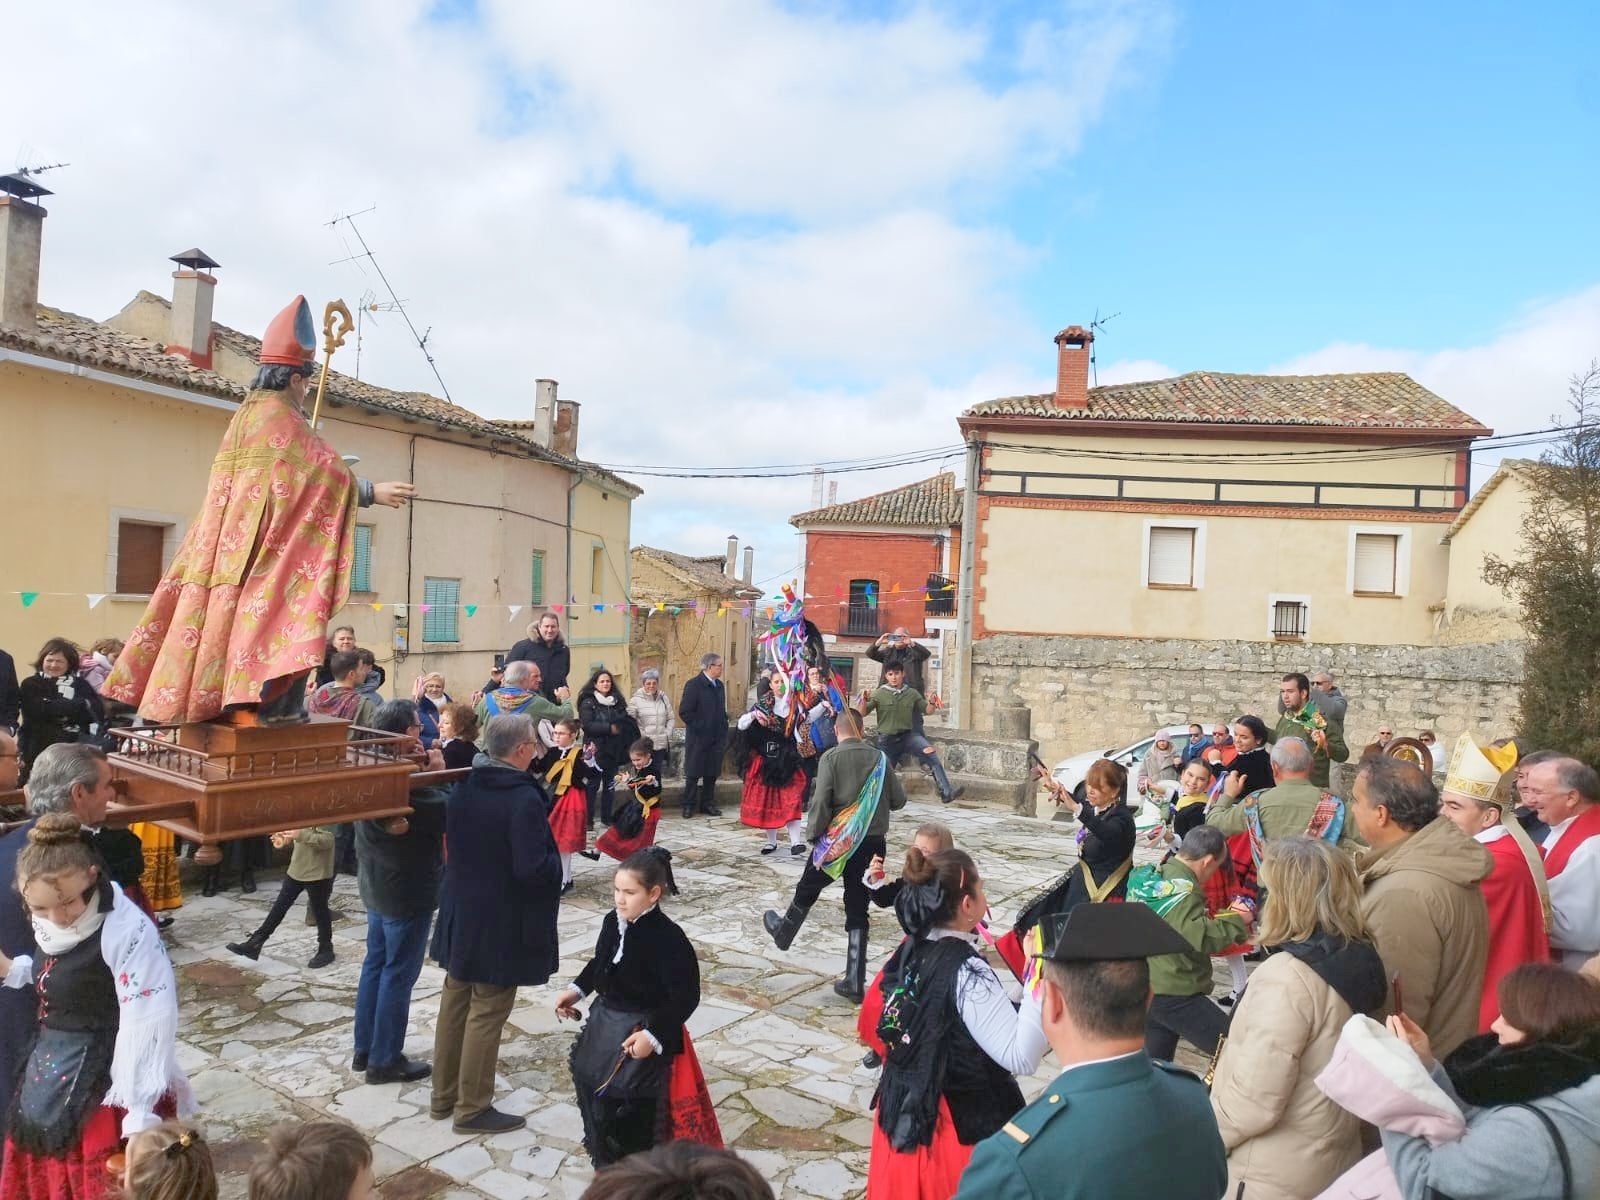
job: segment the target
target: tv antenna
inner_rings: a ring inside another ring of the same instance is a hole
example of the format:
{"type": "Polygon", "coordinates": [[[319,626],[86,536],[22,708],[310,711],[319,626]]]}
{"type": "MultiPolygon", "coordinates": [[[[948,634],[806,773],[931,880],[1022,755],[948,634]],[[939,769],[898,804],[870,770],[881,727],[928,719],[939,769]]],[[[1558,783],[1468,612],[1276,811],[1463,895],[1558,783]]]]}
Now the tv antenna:
{"type": "Polygon", "coordinates": [[[392,301],[386,302],[378,301],[376,293],[369,289],[361,295],[355,314],[357,339],[355,362],[355,378],[359,381],[364,322],[371,313],[400,311],[400,303],[392,301]]]}
{"type": "Polygon", "coordinates": [[[1120,316],[1120,312],[1111,314],[1103,318],[1099,315],[1098,306],[1095,312],[1095,316],[1090,325],[1090,330],[1096,337],[1090,341],[1090,363],[1093,374],[1094,386],[1098,387],[1098,377],[1095,345],[1100,333],[1108,322],[1120,316]]]}
{"type": "Polygon", "coordinates": [[[417,345],[422,352],[446,400],[452,399],[427,343],[431,328],[419,334],[406,309],[404,301],[397,295],[355,222],[355,218],[375,210],[375,205],[359,212],[339,215],[325,224],[332,229],[342,223],[348,224],[361,248],[361,253],[351,255],[330,265],[365,259],[370,262],[389,297],[387,302],[378,302],[374,293],[368,292],[374,300],[362,302],[361,308],[367,312],[392,311],[400,313],[417,345]]]}

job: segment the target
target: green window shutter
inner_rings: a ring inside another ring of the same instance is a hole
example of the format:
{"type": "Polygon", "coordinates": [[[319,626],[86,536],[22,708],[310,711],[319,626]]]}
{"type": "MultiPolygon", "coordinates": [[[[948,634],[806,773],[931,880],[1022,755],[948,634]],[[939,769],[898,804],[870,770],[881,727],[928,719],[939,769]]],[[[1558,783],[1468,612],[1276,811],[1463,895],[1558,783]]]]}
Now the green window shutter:
{"type": "Polygon", "coordinates": [[[424,603],[430,607],[424,614],[423,629],[423,642],[428,643],[453,642],[459,641],[458,626],[459,580],[424,578],[424,603]]]}
{"type": "Polygon", "coordinates": [[[355,528],[355,540],[351,584],[352,592],[369,592],[373,590],[371,574],[372,562],[372,526],[358,524],[355,528]]]}
{"type": "Polygon", "coordinates": [[[544,580],[545,558],[544,551],[535,551],[532,555],[531,590],[530,605],[535,606],[542,606],[545,602],[545,584],[544,580]]]}

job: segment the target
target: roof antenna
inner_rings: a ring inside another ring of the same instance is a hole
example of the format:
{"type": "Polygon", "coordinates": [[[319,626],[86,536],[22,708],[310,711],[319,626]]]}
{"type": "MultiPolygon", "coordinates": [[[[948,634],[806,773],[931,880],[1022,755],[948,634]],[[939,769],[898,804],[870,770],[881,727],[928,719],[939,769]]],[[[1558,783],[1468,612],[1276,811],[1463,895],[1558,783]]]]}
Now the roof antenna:
{"type": "Polygon", "coordinates": [[[1096,306],[1095,316],[1090,325],[1090,331],[1097,336],[1090,343],[1090,365],[1093,372],[1094,386],[1098,387],[1097,363],[1095,346],[1100,332],[1108,322],[1119,316],[1120,312],[1101,318],[1096,306]]]}

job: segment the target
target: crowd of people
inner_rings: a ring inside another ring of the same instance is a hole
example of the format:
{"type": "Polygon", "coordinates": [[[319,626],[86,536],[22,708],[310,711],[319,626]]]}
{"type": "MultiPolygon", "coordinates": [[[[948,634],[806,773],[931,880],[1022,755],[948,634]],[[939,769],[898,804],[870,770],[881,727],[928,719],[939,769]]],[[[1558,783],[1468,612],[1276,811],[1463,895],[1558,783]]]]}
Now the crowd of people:
{"type": "MultiPolygon", "coordinates": [[[[741,784],[740,821],[806,861],[789,906],[763,917],[776,949],[789,952],[825,888],[842,882],[847,959],[834,992],[861,1008],[858,1028],[878,1077],[867,1193],[870,1200],[1100,1195],[1211,1197],[1589,1195],[1600,1180],[1600,774],[1555,752],[1461,738],[1438,786],[1418,766],[1368,746],[1347,799],[1330,788],[1331,763],[1347,761],[1344,697],[1326,676],[1285,675],[1273,719],[1251,714],[1154,743],[1136,779],[1109,759],[1094,763],[1079,795],[1039,770],[1042,784],[1078,824],[1076,861],[996,928],[979,866],[942,825],[922,825],[898,872],[888,870],[893,814],[907,804],[897,761],[909,754],[947,803],[958,795],[921,726],[928,705],[894,636],[882,640],[883,686],[848,698],[816,667],[802,685],[764,675],[744,712],[732,720],[720,657],[708,654],[674,706],[650,669],[632,691],[601,667],[574,691],[559,619],[546,613],[462,702],[437,672],[419,674],[408,698],[384,699],[382,673],[348,628],[335,629],[305,707],[391,736],[436,784],[413,792],[411,818],[280,831],[269,846],[291,853],[276,902],[233,953],[255,960],[302,893],[318,939],[308,970],[333,962],[329,897],[339,869],[356,874],[368,931],[356,998],[351,1067],[373,1085],[430,1080],[430,1114],[464,1134],[506,1133],[524,1122],[494,1105],[500,1037],[521,988],[550,986],[559,968],[558,908],[575,885],[574,858],[612,857],[611,902],[588,965],[555,993],[556,1017],[584,1021],[570,1064],[597,1196],[771,1195],[756,1175],[727,1154],[687,1025],[701,998],[697,950],[666,910],[677,889],[670,851],[656,843],[671,746],[683,728],[683,819],[720,815],[714,788],[731,747],[741,784]],[[445,971],[431,1063],[404,1055],[413,987],[429,956],[445,971]],[[1369,1109],[1370,1072],[1413,1070],[1444,1098],[1423,1115],[1369,1109]],[[905,938],[868,984],[867,941],[871,908],[891,908],[905,938]],[[1052,1050],[1063,1072],[1029,1105],[1018,1084],[1052,1050]],[[1144,793],[1162,817],[1141,839],[1133,808],[1144,793]],[[1204,1080],[1174,1063],[1184,1042],[1210,1064],[1204,1080]],[[1226,962],[1233,988],[1215,997],[1213,960],[1226,962]]],[[[177,1053],[177,986],[158,931],[176,901],[176,850],[165,830],[106,828],[111,791],[105,732],[129,714],[100,691],[121,647],[44,645],[0,733],[26,787],[28,820],[0,838],[0,869],[20,902],[0,909],[0,1058],[5,1200],[95,1200],[117,1169],[131,1197],[214,1196],[215,1176],[177,1053]]],[[[251,1195],[280,1200],[371,1195],[371,1149],[349,1126],[316,1122],[275,1132],[251,1175],[251,1195]]],[[[234,847],[243,887],[268,849],[234,847]]]]}

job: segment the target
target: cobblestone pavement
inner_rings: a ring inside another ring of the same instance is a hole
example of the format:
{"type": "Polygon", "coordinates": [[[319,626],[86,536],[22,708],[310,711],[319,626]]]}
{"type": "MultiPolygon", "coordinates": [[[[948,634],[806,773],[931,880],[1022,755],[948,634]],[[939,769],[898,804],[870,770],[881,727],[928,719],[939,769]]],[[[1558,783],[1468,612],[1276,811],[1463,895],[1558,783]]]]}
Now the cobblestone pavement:
{"type": "MultiPolygon", "coordinates": [[[[428,1084],[368,1086],[350,1070],[352,1012],[365,938],[365,916],[352,878],[336,881],[335,965],[317,972],[304,967],[316,940],[296,907],[254,964],[224,949],[249,934],[276,894],[276,878],[263,875],[260,892],[199,897],[197,873],[185,863],[187,899],[167,937],[181,986],[180,1054],[202,1105],[198,1117],[213,1145],[226,1199],[245,1195],[245,1172],[266,1130],[279,1121],[334,1116],[353,1122],[374,1140],[376,1173],[389,1200],[454,1197],[578,1197],[591,1177],[566,1064],[575,1026],[558,1027],[552,1009],[557,984],[571,979],[591,954],[601,919],[610,905],[611,865],[578,860],[577,888],[560,907],[561,974],[548,988],[523,988],[501,1046],[496,1106],[528,1118],[527,1129],[496,1136],[461,1136],[428,1117],[428,1084]]],[[[776,951],[760,926],[763,909],[785,907],[805,860],[787,855],[760,856],[761,834],[738,825],[735,808],[719,819],[664,819],[658,840],[673,850],[681,896],[666,905],[700,951],[703,999],[690,1024],[726,1142],[758,1167],[782,1197],[855,1197],[863,1193],[871,1131],[868,1107],[877,1073],[862,1068],[854,1028],[856,1008],[835,996],[830,985],[842,970],[845,943],[840,886],[829,888],[789,952],[776,951]]],[[[1019,903],[1073,861],[1073,828],[985,810],[914,802],[894,820],[890,856],[899,855],[921,820],[945,820],[978,863],[997,919],[1006,923],[1019,903]]],[[[415,989],[405,1053],[430,1061],[442,972],[429,962],[415,989]]],[[[874,909],[870,961],[876,969],[900,938],[891,914],[874,909]]],[[[1024,1087],[1030,1099],[1056,1072],[1049,1056],[1024,1087]]]]}

